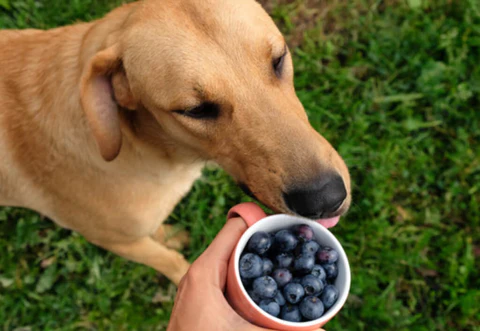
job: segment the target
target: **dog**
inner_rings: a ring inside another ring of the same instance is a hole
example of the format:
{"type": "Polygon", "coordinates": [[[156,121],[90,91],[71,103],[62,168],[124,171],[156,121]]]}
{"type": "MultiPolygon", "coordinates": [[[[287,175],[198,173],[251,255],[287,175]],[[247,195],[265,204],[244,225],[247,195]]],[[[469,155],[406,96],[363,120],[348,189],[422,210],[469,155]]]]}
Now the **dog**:
{"type": "MultiPolygon", "coordinates": [[[[0,180],[0,205],[24,207],[37,211],[63,227],[80,233],[90,242],[130,260],[150,266],[178,284],[190,265],[178,251],[166,246],[165,238],[172,230],[162,224],[182,197],[187,194],[206,162],[215,162],[228,172],[245,191],[276,212],[299,215],[313,219],[323,218],[326,225],[331,226],[348,210],[351,200],[350,179],[347,167],[337,152],[309,123],[306,113],[295,92],[291,54],[282,35],[264,9],[254,0],[146,0],[123,5],[96,21],[47,30],[4,30],[0,32],[0,180]]],[[[171,246],[180,246],[187,238],[178,237],[171,246]]]]}

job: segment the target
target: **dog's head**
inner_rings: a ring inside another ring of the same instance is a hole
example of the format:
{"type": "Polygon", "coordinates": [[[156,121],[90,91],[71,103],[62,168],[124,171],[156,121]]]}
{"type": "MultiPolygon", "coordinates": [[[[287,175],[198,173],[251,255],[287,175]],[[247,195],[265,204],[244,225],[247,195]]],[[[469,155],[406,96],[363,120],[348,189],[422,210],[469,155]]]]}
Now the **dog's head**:
{"type": "Polygon", "coordinates": [[[82,104],[102,155],[106,161],[113,161],[120,152],[125,130],[129,130],[152,146],[189,153],[205,160],[214,160],[230,173],[245,190],[275,211],[297,214],[312,218],[334,217],[344,213],[350,205],[350,179],[346,165],[331,145],[311,127],[303,107],[296,95],[293,84],[293,69],[291,55],[281,34],[267,13],[254,0],[210,0],[206,1],[186,0],[147,0],[131,8],[119,28],[110,33],[104,47],[92,57],[85,69],[82,80],[82,104]]]}

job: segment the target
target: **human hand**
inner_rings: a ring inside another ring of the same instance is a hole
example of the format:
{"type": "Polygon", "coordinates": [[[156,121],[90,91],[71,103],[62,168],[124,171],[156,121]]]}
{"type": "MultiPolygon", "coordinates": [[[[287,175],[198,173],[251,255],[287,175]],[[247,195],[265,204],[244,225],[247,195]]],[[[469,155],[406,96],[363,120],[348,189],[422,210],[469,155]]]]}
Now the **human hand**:
{"type": "Polygon", "coordinates": [[[238,241],[248,227],[241,218],[231,218],[204,253],[194,262],[180,283],[169,325],[167,331],[197,330],[224,331],[238,330],[243,331],[266,331],[266,329],[255,326],[245,320],[230,307],[224,295],[229,259],[238,241]]]}

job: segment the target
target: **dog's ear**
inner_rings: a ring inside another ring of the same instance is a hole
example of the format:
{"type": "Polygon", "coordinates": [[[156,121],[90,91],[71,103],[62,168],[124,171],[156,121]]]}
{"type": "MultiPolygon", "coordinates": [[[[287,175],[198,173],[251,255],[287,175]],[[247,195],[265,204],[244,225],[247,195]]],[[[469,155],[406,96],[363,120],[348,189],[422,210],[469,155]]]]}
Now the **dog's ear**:
{"type": "Polygon", "coordinates": [[[119,110],[119,106],[129,109],[135,109],[136,107],[130,88],[127,77],[123,68],[120,49],[118,45],[114,45],[97,53],[90,61],[87,65],[83,73],[81,81],[81,103],[90,127],[98,145],[102,157],[107,161],[112,161],[119,155],[122,144],[122,134],[120,125],[119,110]]]}

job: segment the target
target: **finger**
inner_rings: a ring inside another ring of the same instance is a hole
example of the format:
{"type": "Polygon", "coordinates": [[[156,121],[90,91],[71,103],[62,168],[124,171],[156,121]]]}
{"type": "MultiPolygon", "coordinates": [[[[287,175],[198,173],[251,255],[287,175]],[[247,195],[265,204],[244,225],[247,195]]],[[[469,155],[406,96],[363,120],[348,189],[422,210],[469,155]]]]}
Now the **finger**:
{"type": "Polygon", "coordinates": [[[212,262],[220,263],[222,262],[227,263],[236,245],[240,238],[246,230],[247,226],[241,217],[237,217],[229,220],[210,245],[204,253],[200,258],[207,259],[212,262]]]}
{"type": "Polygon", "coordinates": [[[228,265],[229,259],[238,241],[247,228],[247,226],[243,219],[237,217],[229,220],[210,245],[202,255],[195,261],[189,271],[197,270],[202,274],[204,279],[209,281],[208,283],[219,289],[222,297],[226,282],[228,265]]]}

